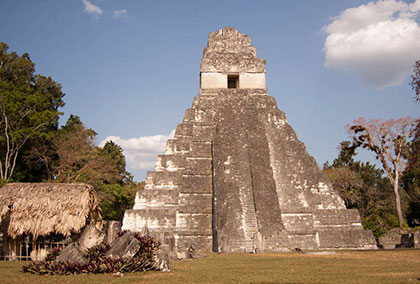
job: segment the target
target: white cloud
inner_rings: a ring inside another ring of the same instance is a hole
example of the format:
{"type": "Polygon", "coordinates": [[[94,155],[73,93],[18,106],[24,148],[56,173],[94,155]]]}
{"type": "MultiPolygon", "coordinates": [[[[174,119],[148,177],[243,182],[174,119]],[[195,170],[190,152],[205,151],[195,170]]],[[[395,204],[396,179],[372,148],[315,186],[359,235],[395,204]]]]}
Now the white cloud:
{"type": "Polygon", "coordinates": [[[325,66],[329,68],[349,71],[355,73],[364,82],[376,88],[383,88],[401,84],[411,72],[414,61],[420,59],[420,27],[416,21],[420,8],[420,0],[417,0],[411,4],[395,0],[382,0],[377,2],[369,2],[368,4],[342,11],[339,16],[334,18],[332,23],[323,28],[328,35],[324,47],[326,59],[325,66]]]}
{"type": "Polygon", "coordinates": [[[100,7],[93,4],[88,0],[82,0],[83,3],[85,8],[85,12],[92,15],[95,19],[97,19],[102,15],[103,11],[100,7]]]}
{"type": "Polygon", "coordinates": [[[164,152],[167,140],[174,137],[175,130],[168,135],[164,135],[144,136],[136,138],[124,139],[120,137],[116,136],[109,136],[99,143],[99,147],[103,147],[107,141],[112,141],[116,144],[120,146],[123,150],[126,159],[127,167],[130,169],[151,170],[153,169],[158,155],[164,152]]]}
{"type": "Polygon", "coordinates": [[[114,10],[113,13],[113,17],[117,19],[119,18],[123,18],[123,19],[127,18],[127,11],[126,9],[122,9],[120,10],[114,10]]]}

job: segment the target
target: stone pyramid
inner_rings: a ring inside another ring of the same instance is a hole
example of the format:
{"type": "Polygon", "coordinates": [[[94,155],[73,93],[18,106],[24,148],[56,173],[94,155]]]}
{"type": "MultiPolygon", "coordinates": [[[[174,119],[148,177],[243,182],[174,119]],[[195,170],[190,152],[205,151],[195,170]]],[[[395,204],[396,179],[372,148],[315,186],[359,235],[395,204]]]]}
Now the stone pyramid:
{"type": "Polygon", "coordinates": [[[123,222],[123,230],[140,231],[145,226],[164,244],[169,246],[174,256],[185,257],[189,249],[223,252],[245,251],[249,252],[282,251],[291,248],[317,249],[356,248],[376,248],[376,243],[371,232],[363,230],[358,210],[346,209],[342,199],[333,191],[329,182],[322,174],[315,160],[306,151],[305,145],[299,141],[292,127],[287,123],[285,114],[278,109],[275,99],[268,94],[265,84],[265,62],[256,56],[256,50],[249,37],[233,28],[224,28],[210,34],[201,62],[200,77],[201,83],[199,95],[195,97],[191,108],[187,109],[182,123],[177,126],[174,138],[168,140],[164,154],[158,156],[154,171],[147,174],[145,189],[137,192],[134,208],[126,211],[123,222]]]}

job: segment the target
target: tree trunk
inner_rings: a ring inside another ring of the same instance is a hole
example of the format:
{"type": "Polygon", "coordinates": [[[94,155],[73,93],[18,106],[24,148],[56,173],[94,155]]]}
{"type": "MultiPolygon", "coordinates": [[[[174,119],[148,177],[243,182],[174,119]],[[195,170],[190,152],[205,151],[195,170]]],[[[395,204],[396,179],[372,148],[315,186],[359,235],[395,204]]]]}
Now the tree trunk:
{"type": "Polygon", "coordinates": [[[400,196],[399,191],[399,173],[397,169],[395,172],[394,185],[393,183],[394,189],[395,197],[397,213],[398,217],[399,223],[400,228],[402,228],[404,223],[403,215],[402,213],[400,196]]]}

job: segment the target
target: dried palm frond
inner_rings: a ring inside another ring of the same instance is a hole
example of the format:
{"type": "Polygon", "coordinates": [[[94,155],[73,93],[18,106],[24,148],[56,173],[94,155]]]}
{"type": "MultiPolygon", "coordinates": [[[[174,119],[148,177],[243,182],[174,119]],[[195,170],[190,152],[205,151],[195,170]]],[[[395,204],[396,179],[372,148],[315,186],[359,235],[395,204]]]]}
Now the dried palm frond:
{"type": "Polygon", "coordinates": [[[4,219],[9,219],[7,234],[13,238],[25,234],[32,234],[35,240],[39,236],[45,236],[51,233],[61,234],[65,236],[69,236],[73,233],[78,233],[86,224],[89,219],[97,224],[101,223],[101,211],[95,191],[92,186],[85,184],[37,183],[11,183],[3,186],[0,190],[0,224],[4,219]]]}

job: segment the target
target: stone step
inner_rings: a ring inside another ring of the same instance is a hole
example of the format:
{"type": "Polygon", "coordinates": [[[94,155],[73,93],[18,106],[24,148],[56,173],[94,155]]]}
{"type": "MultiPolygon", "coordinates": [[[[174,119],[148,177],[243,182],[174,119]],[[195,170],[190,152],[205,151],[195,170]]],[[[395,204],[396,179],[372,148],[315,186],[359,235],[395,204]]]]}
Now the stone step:
{"type": "Polygon", "coordinates": [[[166,143],[165,150],[164,149],[164,154],[169,155],[174,153],[175,152],[174,149],[174,139],[168,139],[166,143]]]}
{"type": "Polygon", "coordinates": [[[193,130],[193,124],[191,123],[182,123],[177,125],[174,137],[178,138],[183,137],[192,137],[193,135],[192,128],[193,130]]]}
{"type": "Polygon", "coordinates": [[[216,111],[211,109],[208,109],[198,108],[198,106],[193,106],[195,107],[190,108],[185,111],[184,119],[183,122],[192,122],[205,123],[207,124],[212,123],[215,121],[214,116],[215,118],[216,111]]]}
{"type": "Polygon", "coordinates": [[[182,180],[182,187],[180,188],[180,192],[183,193],[204,193],[211,194],[212,192],[212,176],[210,175],[183,175],[182,180]]]}
{"type": "Polygon", "coordinates": [[[150,206],[146,208],[127,210],[125,212],[124,219],[122,229],[127,230],[135,231],[146,226],[151,230],[157,229],[162,230],[172,230],[176,223],[176,207],[150,207],[150,206]]]}
{"type": "Polygon", "coordinates": [[[179,195],[178,204],[178,208],[179,212],[186,213],[206,213],[211,214],[212,212],[212,195],[210,194],[190,193],[186,194],[184,193],[180,193],[179,195]]]}
{"type": "Polygon", "coordinates": [[[190,174],[207,175],[211,175],[212,173],[212,162],[211,158],[193,157],[187,157],[186,159],[185,170],[182,172],[187,175],[190,174]]]}
{"type": "Polygon", "coordinates": [[[158,155],[157,160],[155,164],[155,167],[154,171],[174,171],[183,170],[185,167],[185,155],[181,154],[164,154],[162,155],[158,155]]]}
{"type": "Polygon", "coordinates": [[[153,172],[147,172],[146,179],[146,185],[152,185],[155,187],[161,186],[180,185],[182,181],[182,171],[165,171],[157,172],[159,171],[155,171],[153,172]]]}
{"type": "Polygon", "coordinates": [[[168,206],[172,205],[174,206],[178,204],[178,191],[175,189],[144,189],[137,192],[135,198],[135,202],[134,209],[142,208],[145,206],[163,206],[168,205],[168,206]]]}
{"type": "Polygon", "coordinates": [[[199,157],[212,158],[212,142],[210,141],[202,141],[192,140],[190,144],[191,151],[188,153],[188,157],[199,157]]]}

